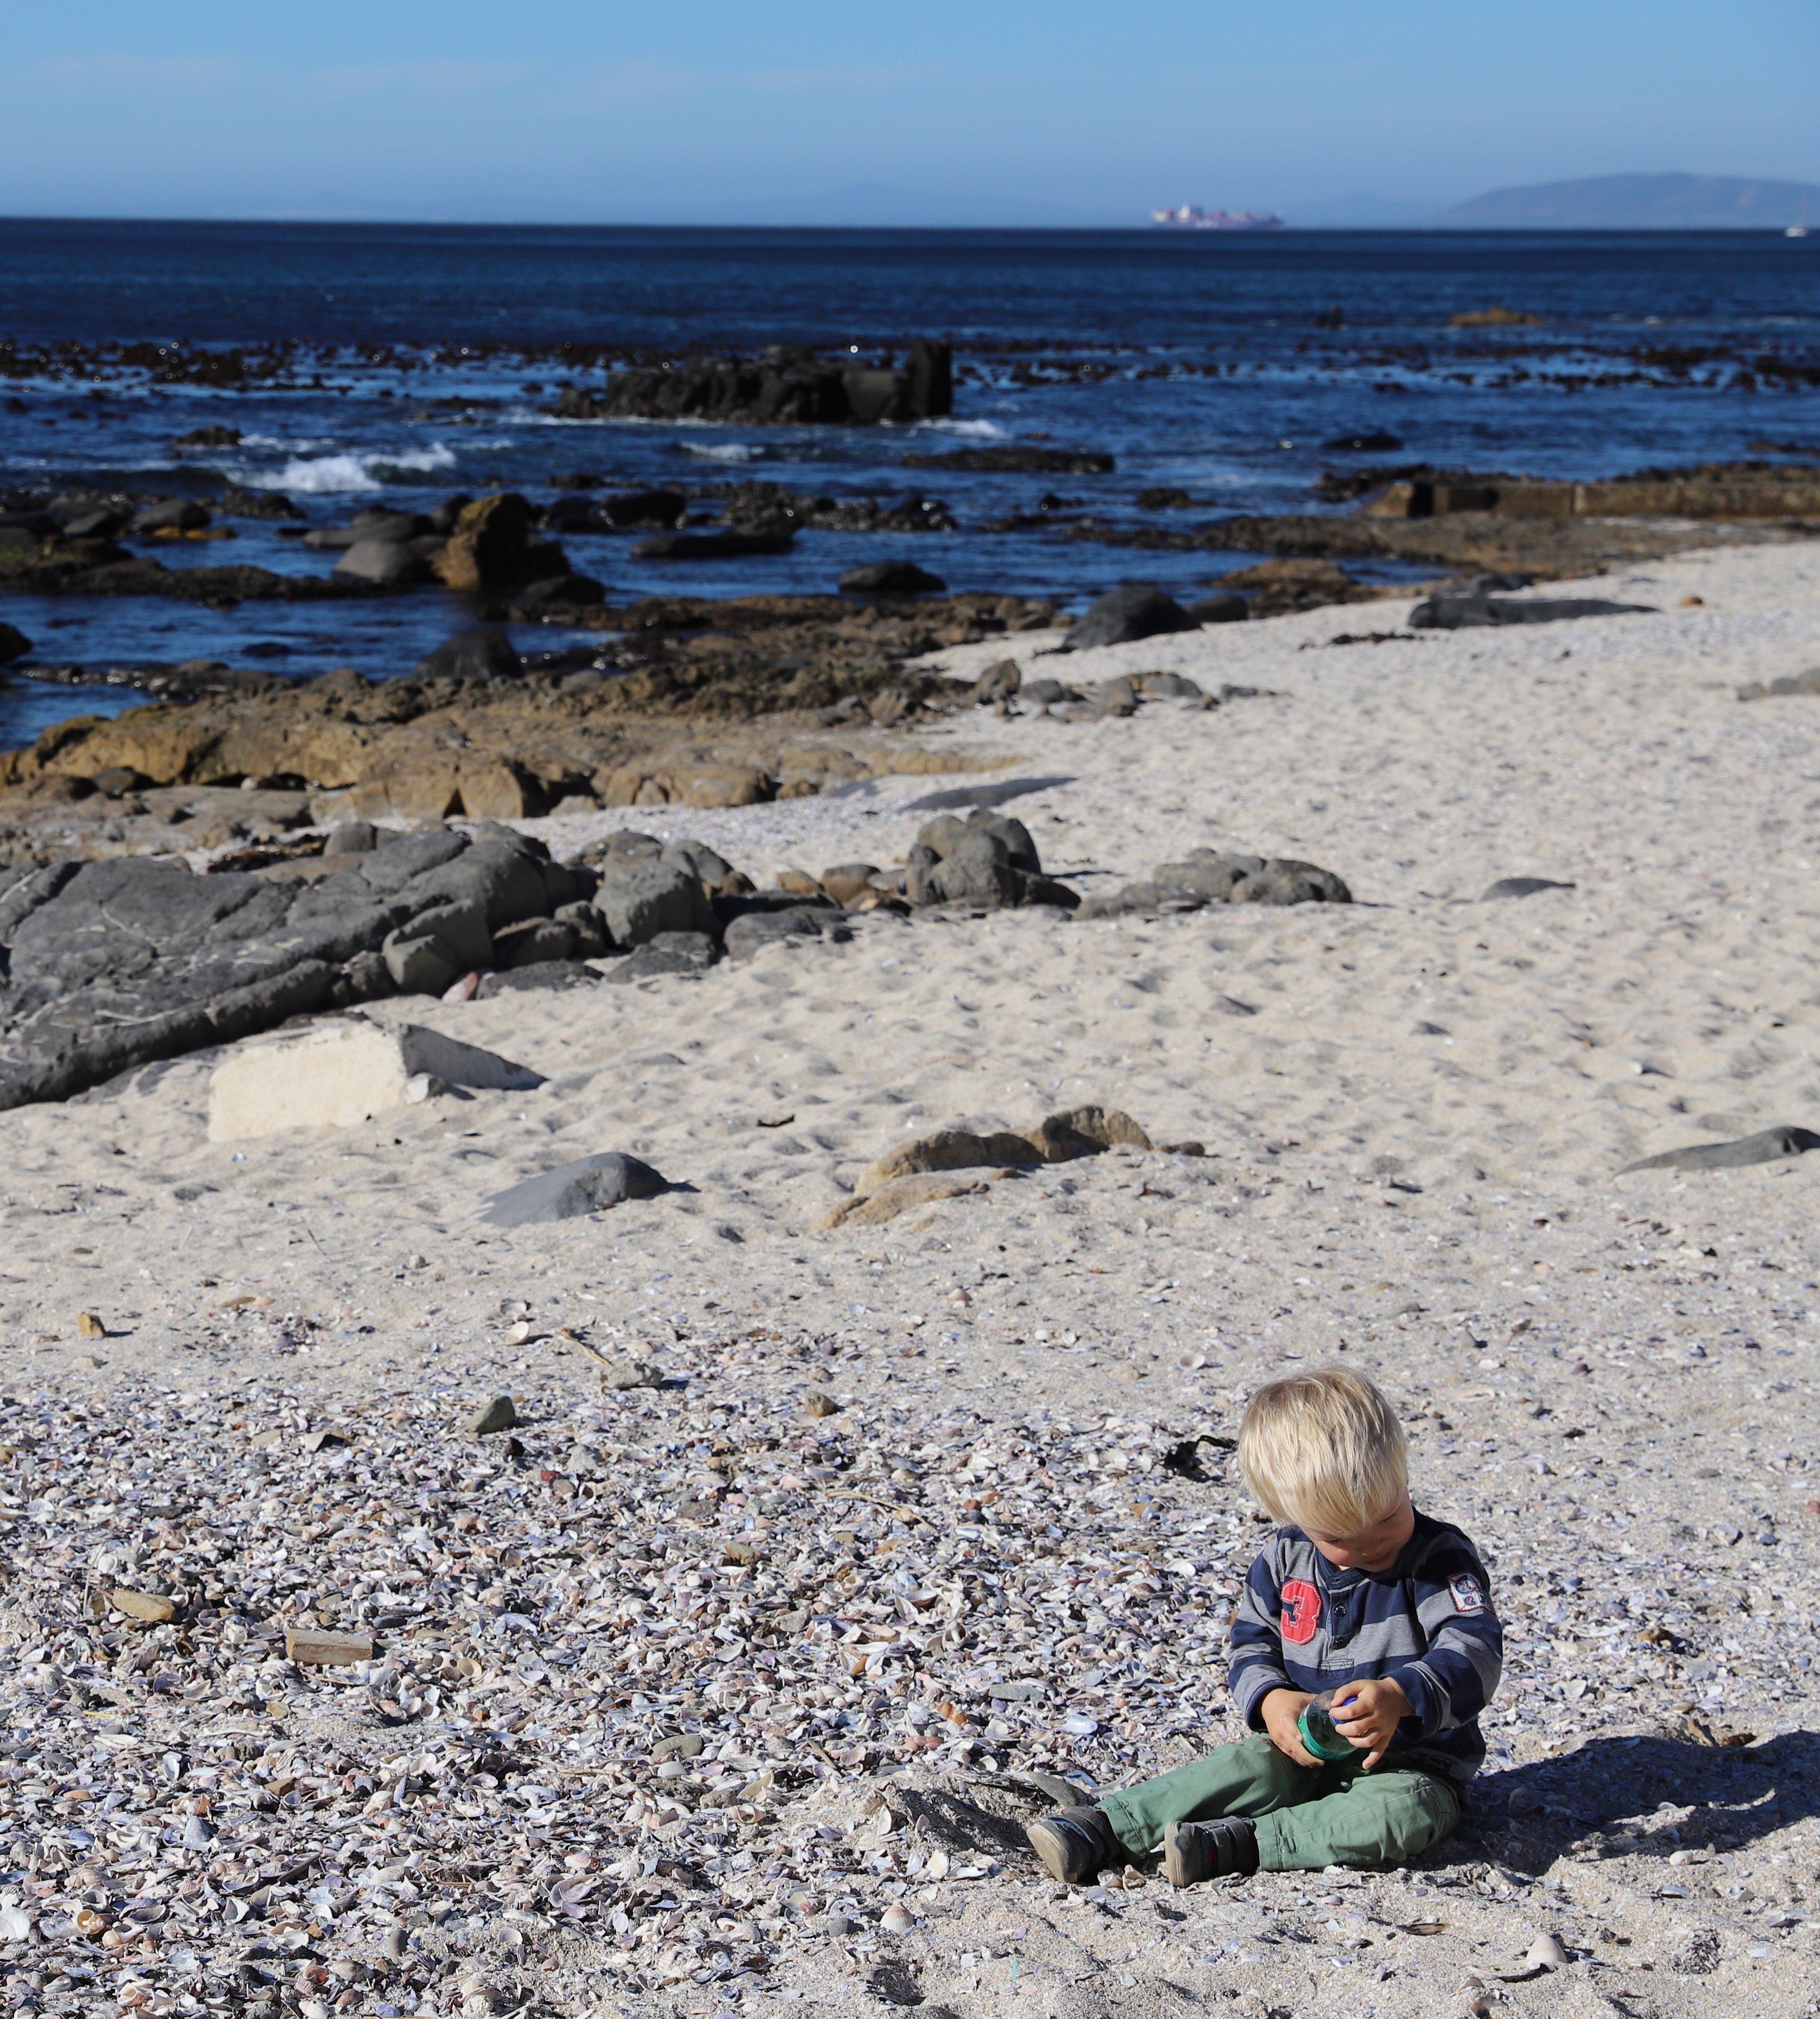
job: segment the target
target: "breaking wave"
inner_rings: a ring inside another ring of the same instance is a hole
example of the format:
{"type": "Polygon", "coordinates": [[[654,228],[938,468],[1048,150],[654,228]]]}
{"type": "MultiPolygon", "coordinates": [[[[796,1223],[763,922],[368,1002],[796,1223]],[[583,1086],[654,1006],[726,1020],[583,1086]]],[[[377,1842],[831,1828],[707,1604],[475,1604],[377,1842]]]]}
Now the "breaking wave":
{"type": "Polygon", "coordinates": [[[248,477],[250,486],[307,494],[375,492],[387,484],[408,483],[415,477],[454,467],[457,459],[451,450],[440,442],[426,449],[397,455],[342,453],[326,456],[294,458],[276,473],[265,472],[248,477]]]}
{"type": "Polygon", "coordinates": [[[684,440],[678,444],[687,454],[720,462],[738,464],[762,459],[768,451],[761,445],[741,443],[700,443],[684,440]]]}

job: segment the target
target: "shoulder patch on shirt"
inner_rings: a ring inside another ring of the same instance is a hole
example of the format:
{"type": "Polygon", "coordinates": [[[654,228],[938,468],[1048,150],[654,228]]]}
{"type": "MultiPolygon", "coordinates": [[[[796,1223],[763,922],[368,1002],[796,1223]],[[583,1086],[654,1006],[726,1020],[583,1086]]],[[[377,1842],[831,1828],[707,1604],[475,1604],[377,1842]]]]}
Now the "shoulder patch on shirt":
{"type": "Polygon", "coordinates": [[[1282,1586],[1280,1629],[1284,1640],[1293,1644],[1304,1644],[1313,1639],[1318,1623],[1321,1608],[1320,1593],[1312,1584],[1299,1579],[1290,1579],[1282,1586]]]}
{"type": "Polygon", "coordinates": [[[1456,1613],[1467,1615],[1481,1614],[1486,1608],[1485,1597],[1477,1579],[1470,1574],[1460,1574],[1449,1579],[1448,1586],[1456,1613]]]}

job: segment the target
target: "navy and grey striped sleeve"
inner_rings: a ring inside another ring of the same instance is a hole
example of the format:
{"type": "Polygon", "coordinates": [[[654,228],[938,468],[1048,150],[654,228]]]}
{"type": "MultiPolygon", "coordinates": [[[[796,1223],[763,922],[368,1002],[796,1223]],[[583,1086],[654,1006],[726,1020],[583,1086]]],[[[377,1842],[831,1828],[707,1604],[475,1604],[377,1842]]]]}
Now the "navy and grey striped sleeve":
{"type": "Polygon", "coordinates": [[[1281,1629],[1281,1575],[1274,1541],[1253,1563],[1231,1628],[1232,1655],[1228,1685],[1240,1715],[1250,1729],[1262,1729],[1261,1702],[1271,1691],[1292,1686],[1284,1666],[1281,1629]]]}
{"type": "Polygon", "coordinates": [[[1409,1701],[1422,1738],[1432,1738],[1467,1724],[1485,1709],[1501,1678],[1503,1632],[1492,1604],[1485,1570],[1469,1543],[1456,1531],[1445,1536],[1424,1556],[1408,1582],[1428,1646],[1418,1659],[1388,1671],[1409,1701]]]}

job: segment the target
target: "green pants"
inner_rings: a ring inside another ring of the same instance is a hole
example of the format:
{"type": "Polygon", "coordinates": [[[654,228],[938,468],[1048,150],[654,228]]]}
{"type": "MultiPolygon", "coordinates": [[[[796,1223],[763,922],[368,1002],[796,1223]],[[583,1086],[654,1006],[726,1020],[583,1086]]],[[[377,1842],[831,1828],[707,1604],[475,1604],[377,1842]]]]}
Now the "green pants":
{"type": "Polygon", "coordinates": [[[1330,1865],[1398,1865],[1448,1835],[1459,1818],[1460,1796],[1450,1783],[1421,1771],[1382,1765],[1365,1774],[1349,1761],[1310,1768],[1293,1763],[1262,1734],[1221,1746],[1210,1756],[1104,1799],[1100,1805],[1123,1844],[1135,1854],[1155,1849],[1169,1821],[1242,1816],[1256,1819],[1260,1869],[1269,1870],[1318,1869],[1330,1865]]]}

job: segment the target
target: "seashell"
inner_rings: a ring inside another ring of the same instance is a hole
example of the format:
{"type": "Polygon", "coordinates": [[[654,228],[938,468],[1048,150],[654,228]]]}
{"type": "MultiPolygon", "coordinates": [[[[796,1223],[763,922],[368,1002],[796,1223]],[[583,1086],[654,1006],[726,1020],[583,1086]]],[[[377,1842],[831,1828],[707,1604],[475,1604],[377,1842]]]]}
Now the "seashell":
{"type": "Polygon", "coordinates": [[[906,1934],[913,1931],[916,1925],[915,1916],[900,1902],[887,1908],[881,1919],[880,1925],[885,1932],[896,1935],[906,1934]]]}

